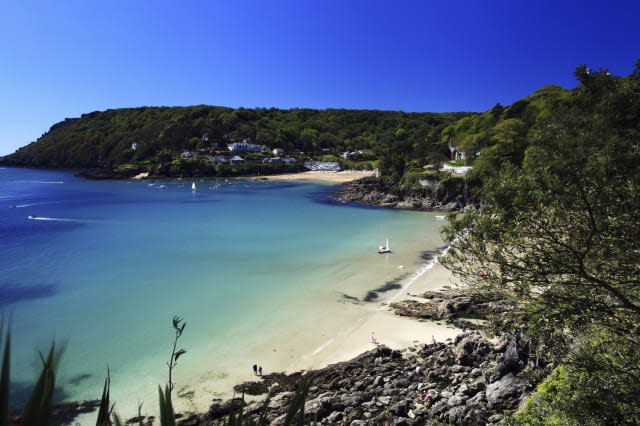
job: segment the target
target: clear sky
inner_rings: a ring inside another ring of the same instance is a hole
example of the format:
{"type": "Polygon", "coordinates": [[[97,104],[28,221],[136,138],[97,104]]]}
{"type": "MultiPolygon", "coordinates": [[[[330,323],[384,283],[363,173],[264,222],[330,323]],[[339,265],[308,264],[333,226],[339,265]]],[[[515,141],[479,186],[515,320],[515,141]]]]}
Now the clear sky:
{"type": "Polygon", "coordinates": [[[108,0],[3,0],[0,4],[0,155],[7,154],[37,138],[56,122],[91,111],[133,106],[210,104],[237,107],[290,107],[376,109],[412,111],[484,111],[498,102],[507,105],[548,83],[574,87],[573,71],[578,64],[609,68],[614,74],[629,75],[640,54],[640,0],[565,1],[529,0],[464,1],[396,0],[108,0]]]}

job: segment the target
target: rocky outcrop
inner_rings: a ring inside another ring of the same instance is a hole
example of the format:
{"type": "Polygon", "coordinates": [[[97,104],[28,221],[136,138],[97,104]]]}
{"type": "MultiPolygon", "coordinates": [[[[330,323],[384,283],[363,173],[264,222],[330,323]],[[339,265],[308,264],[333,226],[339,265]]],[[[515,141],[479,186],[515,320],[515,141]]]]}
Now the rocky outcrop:
{"type": "MultiPolygon", "coordinates": [[[[481,425],[498,423],[503,417],[504,412],[515,409],[533,385],[528,378],[536,375],[521,373],[530,367],[525,356],[527,341],[521,336],[505,336],[500,339],[489,340],[477,331],[459,334],[454,341],[416,346],[403,351],[397,351],[381,346],[363,354],[349,361],[332,365],[320,370],[288,375],[279,373],[264,376],[257,382],[249,382],[239,386],[236,390],[245,392],[263,390],[269,397],[268,404],[257,402],[245,407],[244,414],[255,420],[265,412],[270,425],[282,425],[289,406],[297,388],[306,377],[313,381],[305,402],[306,421],[314,420],[320,424],[353,425],[421,425],[436,421],[447,424],[466,425],[481,425]]],[[[188,416],[182,424],[208,424],[226,415],[240,403],[238,399],[224,402],[217,400],[206,414],[188,416]]]]}
{"type": "Polygon", "coordinates": [[[390,303],[390,307],[395,314],[420,319],[445,320],[463,328],[477,328],[478,320],[486,321],[498,316],[502,322],[506,320],[505,314],[515,311],[517,307],[507,301],[503,300],[500,296],[489,293],[472,293],[467,290],[463,291],[456,289],[449,289],[440,291],[430,291],[412,296],[413,298],[390,303]]]}
{"type": "Polygon", "coordinates": [[[449,180],[448,183],[436,185],[435,187],[422,187],[404,188],[398,185],[392,185],[383,180],[372,177],[368,177],[344,184],[333,195],[336,200],[343,202],[354,202],[382,207],[417,210],[457,211],[467,206],[463,180],[449,180]]]}

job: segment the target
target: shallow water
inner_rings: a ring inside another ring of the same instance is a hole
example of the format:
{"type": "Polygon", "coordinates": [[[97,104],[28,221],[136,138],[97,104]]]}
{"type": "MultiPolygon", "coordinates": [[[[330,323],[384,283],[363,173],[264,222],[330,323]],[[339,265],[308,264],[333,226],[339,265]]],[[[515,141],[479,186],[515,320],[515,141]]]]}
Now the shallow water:
{"type": "Polygon", "coordinates": [[[321,184],[231,180],[196,180],[197,190],[191,191],[191,180],[139,181],[87,181],[68,172],[5,168],[0,173],[0,308],[12,315],[14,401],[25,395],[24,384],[33,381],[39,366],[37,350],[46,351],[52,339],[67,345],[61,366],[59,396],[70,399],[98,399],[108,364],[112,374],[112,396],[125,416],[134,415],[138,400],[145,400],[145,407],[153,406],[158,384],[165,383],[172,340],[171,318],[177,314],[188,322],[179,346],[187,349],[174,374],[179,389],[217,394],[221,388],[198,389],[196,384],[218,379],[222,388],[244,371],[250,375],[252,363],[265,363],[265,369],[286,368],[286,360],[305,359],[321,349],[343,325],[395,295],[427,262],[423,252],[441,246],[439,223],[434,214],[367,208],[330,202],[331,186],[321,184]],[[375,250],[388,237],[394,253],[380,256],[375,250]],[[360,304],[350,304],[345,296],[358,299],[360,304]]]}

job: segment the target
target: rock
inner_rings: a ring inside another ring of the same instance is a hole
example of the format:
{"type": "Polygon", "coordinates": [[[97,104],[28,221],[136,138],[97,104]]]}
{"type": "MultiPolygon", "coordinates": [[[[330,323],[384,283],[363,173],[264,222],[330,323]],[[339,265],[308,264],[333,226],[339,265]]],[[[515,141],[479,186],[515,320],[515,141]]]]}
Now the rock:
{"type": "Polygon", "coordinates": [[[509,373],[517,374],[519,372],[527,365],[529,350],[529,341],[522,338],[521,335],[517,335],[512,338],[507,346],[500,362],[499,361],[497,372],[499,378],[509,373]]]}
{"type": "Polygon", "coordinates": [[[456,424],[460,424],[464,418],[467,412],[467,408],[463,406],[455,406],[448,411],[447,415],[449,422],[456,424]]]}
{"type": "Polygon", "coordinates": [[[338,411],[334,411],[326,417],[326,420],[331,424],[342,420],[344,416],[343,417],[343,413],[338,411]]]}
{"type": "Polygon", "coordinates": [[[376,399],[381,403],[385,405],[388,405],[390,402],[391,401],[391,397],[389,396],[381,396],[376,399]]]}
{"type": "Polygon", "coordinates": [[[495,424],[500,422],[503,420],[504,416],[501,414],[495,414],[488,417],[487,422],[491,424],[495,424]]]}
{"type": "Polygon", "coordinates": [[[305,413],[310,415],[314,418],[321,419],[329,415],[335,409],[332,397],[318,397],[318,398],[306,401],[304,407],[305,413]]]}
{"type": "Polygon", "coordinates": [[[463,419],[460,423],[468,426],[485,426],[487,423],[487,414],[485,411],[473,408],[470,408],[467,412],[463,419]]]}
{"type": "Polygon", "coordinates": [[[454,395],[447,400],[447,404],[451,407],[454,407],[459,406],[464,404],[468,398],[468,397],[463,396],[459,395],[454,395]]]}
{"type": "Polygon", "coordinates": [[[511,372],[497,381],[487,386],[486,393],[486,397],[489,409],[495,409],[499,408],[504,409],[511,409],[517,406],[526,387],[526,382],[522,379],[514,376],[511,372]]]}
{"type": "Polygon", "coordinates": [[[382,376],[376,376],[375,380],[374,378],[373,386],[378,387],[383,385],[384,384],[384,380],[382,376]]]}

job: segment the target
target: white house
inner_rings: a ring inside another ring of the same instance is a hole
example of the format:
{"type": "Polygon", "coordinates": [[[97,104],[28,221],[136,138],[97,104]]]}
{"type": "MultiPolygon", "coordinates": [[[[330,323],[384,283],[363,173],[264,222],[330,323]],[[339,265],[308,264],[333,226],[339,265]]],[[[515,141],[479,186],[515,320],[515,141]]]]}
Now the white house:
{"type": "Polygon", "coordinates": [[[260,152],[262,151],[262,147],[260,145],[244,142],[237,142],[228,145],[228,149],[232,152],[260,152]]]}

